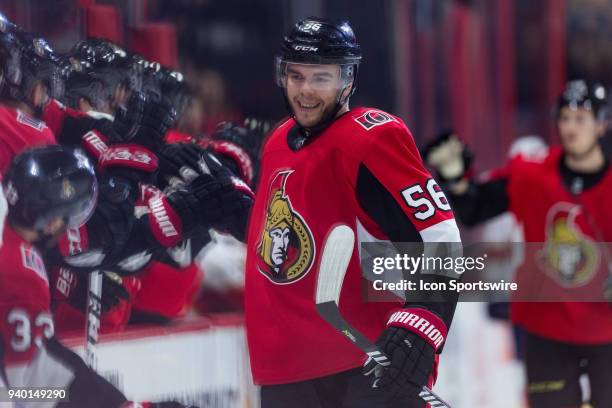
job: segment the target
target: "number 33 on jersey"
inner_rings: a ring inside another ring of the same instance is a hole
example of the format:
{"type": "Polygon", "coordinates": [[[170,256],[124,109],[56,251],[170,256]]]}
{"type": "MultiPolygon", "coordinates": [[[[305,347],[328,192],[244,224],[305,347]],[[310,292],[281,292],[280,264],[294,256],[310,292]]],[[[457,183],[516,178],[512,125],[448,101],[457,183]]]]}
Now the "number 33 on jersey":
{"type": "Polygon", "coordinates": [[[54,328],[50,308],[50,294],[46,272],[41,258],[36,249],[21,239],[8,225],[4,227],[3,238],[4,245],[0,248],[0,318],[0,337],[3,362],[0,366],[5,368],[10,379],[12,370],[17,370],[32,363],[45,340],[52,337],[54,333],[54,328]]]}

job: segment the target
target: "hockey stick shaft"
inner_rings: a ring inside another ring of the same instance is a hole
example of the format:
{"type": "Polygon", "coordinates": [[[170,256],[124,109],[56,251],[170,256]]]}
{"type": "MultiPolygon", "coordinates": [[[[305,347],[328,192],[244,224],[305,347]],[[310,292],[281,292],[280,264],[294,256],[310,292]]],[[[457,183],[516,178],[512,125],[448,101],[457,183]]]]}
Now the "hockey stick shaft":
{"type": "MultiPolygon", "coordinates": [[[[354,247],[354,233],[349,227],[341,225],[334,228],[329,235],[326,241],[319,270],[316,293],[316,307],[319,314],[325,321],[346,337],[366,354],[380,365],[385,367],[390,365],[390,361],[383,351],[358,331],[348,324],[341,314],[338,305],[342,285],[354,247]]],[[[433,408],[450,408],[450,405],[438,396],[427,386],[423,386],[418,396],[425,401],[433,408]]]]}
{"type": "Polygon", "coordinates": [[[102,271],[95,271],[90,273],[89,278],[89,284],[87,308],[86,335],[86,356],[85,360],[88,366],[94,370],[97,368],[96,345],[98,341],[101,313],[102,279],[102,271]]]}

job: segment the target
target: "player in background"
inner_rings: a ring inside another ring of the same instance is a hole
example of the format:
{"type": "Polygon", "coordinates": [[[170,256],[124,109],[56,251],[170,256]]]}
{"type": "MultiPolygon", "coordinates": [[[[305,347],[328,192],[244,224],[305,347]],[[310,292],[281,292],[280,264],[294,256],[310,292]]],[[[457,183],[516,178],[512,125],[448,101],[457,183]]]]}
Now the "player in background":
{"type": "MultiPolygon", "coordinates": [[[[605,292],[610,290],[608,242],[612,242],[612,223],[609,213],[610,192],[612,188],[612,171],[599,143],[606,130],[606,90],[602,85],[576,80],[568,83],[557,104],[556,117],[561,146],[552,149],[543,157],[515,158],[488,180],[476,182],[465,175],[470,171],[465,159],[465,147],[456,137],[437,140],[426,159],[444,182],[459,219],[468,226],[485,221],[506,211],[511,211],[522,225],[525,242],[545,242],[548,248],[582,248],[569,268],[549,261],[549,282],[570,289],[595,284],[598,298],[603,301],[605,292]],[[589,254],[600,260],[593,263],[585,262],[589,254]]],[[[527,332],[525,346],[529,402],[532,407],[579,407],[583,401],[579,378],[584,371],[588,374],[591,391],[590,404],[595,407],[610,405],[612,390],[608,383],[612,375],[612,307],[604,302],[578,303],[538,303],[516,302],[511,305],[511,319],[527,332]]],[[[536,279],[543,271],[531,265],[530,270],[524,265],[519,272],[536,279]]]]}
{"type": "Polygon", "coordinates": [[[284,40],[276,63],[277,81],[285,97],[291,116],[274,129],[263,148],[259,183],[250,221],[247,243],[245,306],[248,343],[254,380],[261,385],[261,408],[287,407],[289,403],[295,407],[420,407],[426,405],[416,397],[422,386],[432,383],[442,343],[431,343],[422,332],[409,324],[389,321],[391,313],[399,309],[421,318],[446,336],[455,310],[455,302],[435,302],[375,303],[363,298],[361,272],[357,248],[353,252],[340,298],[340,309],[347,321],[381,347],[393,361],[386,370],[376,370],[372,360],[362,369],[365,358],[361,351],[319,317],[314,302],[319,260],[326,236],[332,227],[340,223],[348,225],[355,231],[359,242],[381,240],[399,242],[458,242],[460,237],[450,206],[422,163],[410,131],[399,118],[375,108],[349,108],[349,99],[355,90],[357,70],[361,61],[361,51],[350,24],[311,17],[298,22],[284,40]]]}
{"type": "MultiPolygon", "coordinates": [[[[54,336],[54,323],[50,309],[50,294],[48,278],[40,250],[54,243],[67,226],[77,227],[83,224],[91,214],[97,200],[98,188],[93,166],[81,151],[59,146],[48,146],[27,150],[15,157],[3,181],[9,207],[7,221],[3,232],[4,244],[0,250],[1,265],[0,270],[0,376],[4,384],[12,388],[35,387],[50,387],[65,388],[69,396],[68,401],[44,403],[45,407],[78,408],[123,408],[140,406],[154,408],[179,408],[183,406],[175,402],[149,403],[138,404],[127,401],[121,392],[85,365],[81,358],[65,347],[54,336]]],[[[31,407],[42,406],[40,402],[20,402],[19,407],[31,407]]]]}

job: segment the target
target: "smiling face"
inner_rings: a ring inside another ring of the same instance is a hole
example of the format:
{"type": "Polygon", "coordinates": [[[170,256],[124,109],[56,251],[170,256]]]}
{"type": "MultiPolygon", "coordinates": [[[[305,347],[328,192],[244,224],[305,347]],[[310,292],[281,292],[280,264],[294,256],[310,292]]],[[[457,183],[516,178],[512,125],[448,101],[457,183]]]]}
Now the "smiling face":
{"type": "Polygon", "coordinates": [[[323,120],[335,108],[340,96],[345,96],[344,94],[350,92],[351,85],[343,88],[341,77],[341,70],[339,65],[309,65],[288,63],[286,69],[285,86],[289,103],[297,122],[304,128],[310,128],[315,126],[323,120]]]}
{"type": "Polygon", "coordinates": [[[568,156],[579,158],[584,157],[590,153],[593,149],[598,148],[598,139],[605,133],[605,124],[597,120],[592,111],[583,108],[573,109],[565,107],[560,110],[558,120],[558,126],[560,138],[564,150],[568,156]]]}

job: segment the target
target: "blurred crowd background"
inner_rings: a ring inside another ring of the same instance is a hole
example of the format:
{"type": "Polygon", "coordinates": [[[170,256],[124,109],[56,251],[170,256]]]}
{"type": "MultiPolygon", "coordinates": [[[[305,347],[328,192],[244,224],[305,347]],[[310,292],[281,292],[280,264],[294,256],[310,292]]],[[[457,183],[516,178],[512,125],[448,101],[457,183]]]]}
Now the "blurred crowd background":
{"type": "Polygon", "coordinates": [[[612,49],[609,44],[612,33],[612,3],[605,0],[384,0],[376,1],[324,0],[50,0],[0,0],[0,8],[13,20],[49,39],[56,50],[65,51],[79,39],[88,36],[105,37],[143,55],[184,72],[196,93],[198,106],[194,111],[190,131],[210,132],[219,120],[255,116],[277,121],[285,114],[284,103],[273,82],[273,58],[284,32],[301,17],[313,15],[350,19],[363,48],[364,58],[353,104],[375,106],[399,115],[410,126],[419,144],[451,126],[474,148],[479,158],[477,171],[499,164],[513,140],[520,135],[538,134],[550,143],[556,139],[550,108],[568,79],[582,77],[608,84],[612,82],[612,49]]]}

